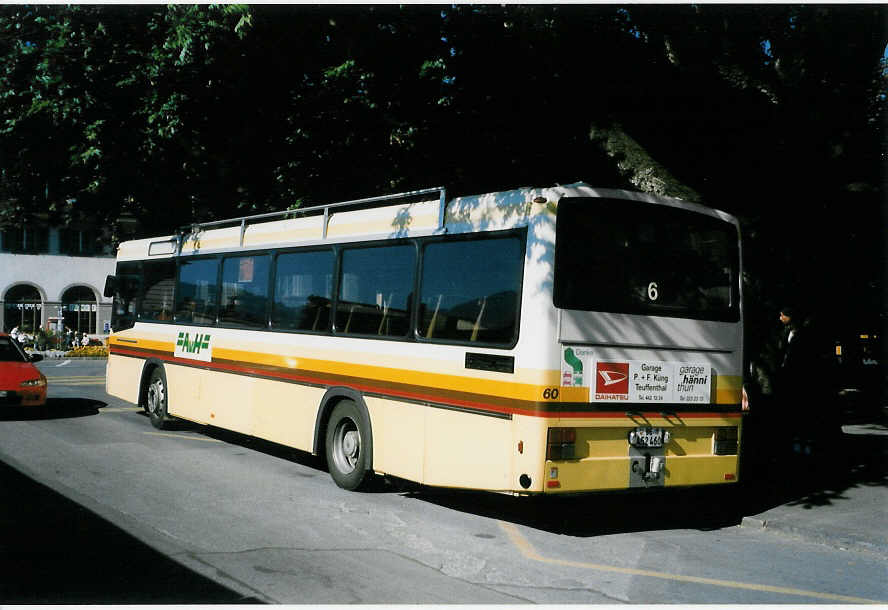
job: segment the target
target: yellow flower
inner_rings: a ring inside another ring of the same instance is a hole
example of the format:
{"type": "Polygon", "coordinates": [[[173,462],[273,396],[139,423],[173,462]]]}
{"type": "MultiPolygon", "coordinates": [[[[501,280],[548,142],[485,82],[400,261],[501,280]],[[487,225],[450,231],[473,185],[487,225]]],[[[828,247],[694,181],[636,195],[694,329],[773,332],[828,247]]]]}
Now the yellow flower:
{"type": "Polygon", "coordinates": [[[89,346],[77,348],[66,353],[65,357],[108,357],[108,351],[106,347],[102,346],[89,346]]]}

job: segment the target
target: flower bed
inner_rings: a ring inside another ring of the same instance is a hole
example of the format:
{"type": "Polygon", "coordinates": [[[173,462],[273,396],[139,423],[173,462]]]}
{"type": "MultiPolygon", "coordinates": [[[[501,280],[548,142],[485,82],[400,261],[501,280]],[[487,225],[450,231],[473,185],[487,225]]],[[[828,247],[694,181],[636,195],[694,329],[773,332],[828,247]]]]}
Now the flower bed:
{"type": "Polygon", "coordinates": [[[108,351],[106,347],[102,346],[88,346],[74,349],[65,353],[64,357],[68,358],[77,357],[108,357],[108,351]]]}

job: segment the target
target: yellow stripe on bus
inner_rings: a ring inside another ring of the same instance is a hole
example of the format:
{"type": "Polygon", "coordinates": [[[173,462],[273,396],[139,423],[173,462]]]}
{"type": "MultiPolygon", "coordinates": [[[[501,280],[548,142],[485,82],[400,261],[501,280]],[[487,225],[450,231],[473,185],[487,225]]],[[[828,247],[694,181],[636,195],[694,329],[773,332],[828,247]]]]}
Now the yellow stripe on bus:
{"type": "MultiPolygon", "coordinates": [[[[213,360],[226,360],[244,366],[268,367],[283,370],[351,377],[369,381],[394,383],[474,394],[495,396],[506,399],[533,402],[589,402],[589,387],[560,387],[560,370],[533,370],[515,371],[522,376],[533,381],[507,381],[481,377],[419,371],[409,369],[347,362],[340,361],[213,346],[213,360]],[[557,398],[547,401],[544,393],[547,388],[559,388],[557,398]]],[[[716,404],[740,404],[741,377],[721,375],[716,377],[716,404]]],[[[135,343],[119,341],[112,337],[111,344],[117,346],[152,350],[172,355],[174,342],[140,339],[135,343]]]]}

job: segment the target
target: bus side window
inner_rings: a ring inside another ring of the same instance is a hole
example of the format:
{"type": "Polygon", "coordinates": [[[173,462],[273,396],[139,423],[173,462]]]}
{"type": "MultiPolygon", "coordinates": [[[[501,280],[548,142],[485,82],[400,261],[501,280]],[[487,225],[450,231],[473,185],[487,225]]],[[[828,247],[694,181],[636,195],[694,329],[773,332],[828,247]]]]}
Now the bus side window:
{"type": "Polygon", "coordinates": [[[233,324],[238,326],[261,329],[266,325],[267,292],[269,268],[269,255],[224,258],[223,262],[220,319],[221,324],[233,324]]]}
{"type": "Polygon", "coordinates": [[[143,320],[164,321],[171,321],[173,309],[173,292],[175,281],[175,262],[172,258],[167,260],[146,261],[143,265],[143,273],[144,291],[139,310],[139,319],[143,320]]]}
{"type": "Polygon", "coordinates": [[[503,344],[510,344],[516,336],[518,304],[523,266],[521,242],[515,237],[431,242],[424,249],[420,302],[419,336],[434,341],[503,344]]]}
{"type": "Polygon", "coordinates": [[[335,257],[332,250],[323,250],[280,254],[276,260],[274,297],[272,304],[271,322],[273,329],[323,332],[329,329],[335,257]]]}
{"type": "Polygon", "coordinates": [[[195,259],[182,261],[179,270],[179,276],[176,293],[176,308],[175,321],[182,323],[207,324],[214,324],[216,320],[217,305],[217,280],[218,260],[214,258],[207,259],[195,259]]]}
{"type": "Polygon", "coordinates": [[[335,317],[337,333],[392,337],[406,337],[410,329],[412,296],[415,273],[416,248],[412,245],[352,248],[343,250],[338,303],[335,317]]]}

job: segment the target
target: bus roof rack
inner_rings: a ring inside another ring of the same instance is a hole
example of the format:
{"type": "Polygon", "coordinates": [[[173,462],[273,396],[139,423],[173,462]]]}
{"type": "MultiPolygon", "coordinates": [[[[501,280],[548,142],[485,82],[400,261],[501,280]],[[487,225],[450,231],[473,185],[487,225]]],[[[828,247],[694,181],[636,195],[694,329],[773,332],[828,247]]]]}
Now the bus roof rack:
{"type": "Polygon", "coordinates": [[[387,204],[396,201],[435,193],[439,193],[439,205],[438,224],[439,228],[443,226],[446,203],[446,188],[442,186],[394,194],[372,197],[294,209],[201,223],[194,223],[180,227],[177,232],[180,252],[183,244],[185,235],[194,234],[207,229],[240,224],[240,245],[243,246],[244,237],[247,226],[255,223],[283,219],[292,216],[304,216],[320,214],[324,215],[323,232],[323,238],[327,238],[327,226],[331,210],[341,210],[349,208],[365,208],[382,207],[387,204]]]}

